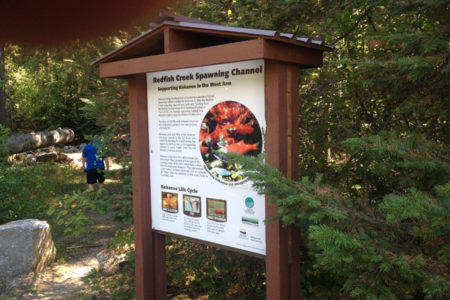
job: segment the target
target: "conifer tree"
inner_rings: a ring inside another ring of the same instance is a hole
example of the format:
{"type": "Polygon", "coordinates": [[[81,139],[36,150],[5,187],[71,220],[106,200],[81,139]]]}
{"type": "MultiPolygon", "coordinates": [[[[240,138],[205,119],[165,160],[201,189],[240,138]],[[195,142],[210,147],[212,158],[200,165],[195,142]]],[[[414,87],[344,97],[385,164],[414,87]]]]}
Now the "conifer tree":
{"type": "Polygon", "coordinates": [[[301,71],[300,96],[300,171],[303,178],[299,183],[288,180],[259,160],[245,158],[249,175],[262,194],[273,195],[273,201],[279,205],[279,217],[284,224],[296,224],[302,231],[302,289],[304,297],[380,299],[444,299],[450,295],[450,282],[448,277],[450,225],[449,217],[450,175],[449,146],[449,42],[450,35],[449,2],[444,0],[400,1],[387,0],[365,1],[278,1],[249,0],[224,2],[219,11],[220,2],[197,1],[191,15],[232,25],[273,29],[324,40],[335,46],[335,51],[326,57],[322,69],[301,71]]]}

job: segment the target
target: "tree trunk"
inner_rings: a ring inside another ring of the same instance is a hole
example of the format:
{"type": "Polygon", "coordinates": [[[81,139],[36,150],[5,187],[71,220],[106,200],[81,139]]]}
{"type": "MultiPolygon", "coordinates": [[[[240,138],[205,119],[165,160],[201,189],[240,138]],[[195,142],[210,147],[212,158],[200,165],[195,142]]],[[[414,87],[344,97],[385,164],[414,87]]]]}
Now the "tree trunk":
{"type": "Polygon", "coordinates": [[[5,94],[3,81],[5,78],[5,67],[4,50],[4,46],[1,42],[0,45],[0,125],[2,125],[6,127],[7,122],[6,103],[6,94],[5,94]]]}
{"type": "Polygon", "coordinates": [[[6,142],[6,146],[11,154],[19,153],[27,151],[50,146],[55,145],[65,144],[70,142],[74,140],[75,134],[73,130],[68,128],[59,129],[48,131],[33,132],[28,134],[18,135],[14,135],[7,138],[6,142]]]}

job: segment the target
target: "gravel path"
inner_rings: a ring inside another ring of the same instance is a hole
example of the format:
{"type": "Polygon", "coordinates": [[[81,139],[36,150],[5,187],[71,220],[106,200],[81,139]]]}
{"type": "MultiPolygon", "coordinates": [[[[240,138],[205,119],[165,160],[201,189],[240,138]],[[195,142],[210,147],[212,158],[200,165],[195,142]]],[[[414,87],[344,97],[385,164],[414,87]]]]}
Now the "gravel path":
{"type": "Polygon", "coordinates": [[[4,299],[79,299],[79,295],[84,294],[85,285],[84,278],[91,272],[100,266],[96,258],[96,254],[100,251],[100,247],[90,249],[88,252],[65,263],[56,263],[45,271],[35,275],[31,274],[12,278],[3,278],[4,282],[14,290],[13,296],[4,299]]]}
{"type": "Polygon", "coordinates": [[[99,262],[97,258],[97,254],[104,250],[110,240],[114,238],[115,232],[120,225],[113,221],[113,214],[100,215],[93,213],[91,214],[90,233],[85,237],[81,237],[74,243],[80,246],[72,246],[66,243],[65,250],[71,252],[66,254],[67,260],[57,261],[43,272],[37,274],[33,273],[8,278],[0,277],[0,300],[21,299],[19,300],[46,299],[50,300],[57,299],[67,299],[71,300],[80,299],[100,299],[92,296],[97,294],[91,290],[91,287],[85,280],[90,273],[99,269],[99,262]]]}
{"type": "MultiPolygon", "coordinates": [[[[31,299],[91,299],[92,292],[85,282],[85,278],[93,271],[99,269],[99,263],[96,256],[104,247],[110,239],[114,238],[114,234],[116,230],[120,225],[113,221],[113,214],[99,215],[94,213],[91,215],[93,222],[88,226],[92,226],[90,237],[95,243],[99,247],[90,247],[76,249],[79,254],[73,256],[63,263],[58,261],[44,271],[38,274],[33,273],[10,278],[0,277],[0,300],[19,299],[23,300],[31,299]]],[[[77,168],[82,168],[81,152],[65,154],[72,160],[71,166],[77,168]]],[[[121,169],[120,165],[116,164],[112,161],[110,165],[110,170],[121,169]]],[[[108,183],[113,180],[107,179],[106,184],[106,188],[108,183]]]]}

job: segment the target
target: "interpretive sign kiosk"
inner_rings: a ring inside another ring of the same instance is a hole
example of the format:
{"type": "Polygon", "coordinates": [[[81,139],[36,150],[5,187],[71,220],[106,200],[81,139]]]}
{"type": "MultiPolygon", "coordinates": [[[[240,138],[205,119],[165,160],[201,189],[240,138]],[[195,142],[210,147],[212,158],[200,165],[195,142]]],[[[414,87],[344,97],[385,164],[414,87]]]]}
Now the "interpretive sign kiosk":
{"type": "Polygon", "coordinates": [[[299,234],[295,228],[283,228],[279,222],[264,223],[265,219],[276,215],[277,205],[271,205],[266,197],[257,194],[243,175],[239,165],[229,163],[224,155],[230,151],[253,156],[265,151],[268,164],[276,167],[287,176],[295,179],[297,175],[298,115],[298,72],[300,68],[321,67],[323,51],[332,50],[321,42],[270,31],[227,27],[167,13],[154,28],[94,62],[100,69],[100,77],[128,78],[130,111],[136,270],[136,293],[138,299],[166,299],[165,236],[172,235],[265,258],[267,279],[267,299],[300,299],[299,234]]]}

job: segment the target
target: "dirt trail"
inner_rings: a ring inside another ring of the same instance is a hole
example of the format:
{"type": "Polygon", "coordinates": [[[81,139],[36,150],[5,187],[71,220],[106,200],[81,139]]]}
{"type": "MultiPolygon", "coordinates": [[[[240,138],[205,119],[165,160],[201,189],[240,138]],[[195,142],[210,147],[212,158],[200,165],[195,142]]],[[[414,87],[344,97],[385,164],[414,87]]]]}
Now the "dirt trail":
{"type": "Polygon", "coordinates": [[[57,261],[43,272],[36,274],[32,273],[24,275],[8,278],[0,278],[0,300],[13,299],[23,299],[27,300],[38,299],[92,299],[93,293],[90,286],[85,282],[86,277],[92,272],[99,269],[99,263],[97,259],[97,254],[108,246],[108,242],[113,239],[116,231],[121,225],[113,221],[113,214],[100,215],[95,213],[90,213],[92,220],[89,225],[89,233],[75,241],[65,241],[65,245],[57,251],[66,251],[65,257],[70,257],[65,261],[57,261]]]}
{"type": "MultiPolygon", "coordinates": [[[[19,299],[23,300],[35,299],[98,299],[98,297],[91,298],[94,294],[86,283],[85,280],[88,275],[99,268],[99,263],[96,257],[98,253],[106,247],[109,240],[113,239],[116,231],[121,225],[113,221],[113,216],[111,213],[106,215],[100,215],[96,213],[89,214],[92,219],[89,225],[89,233],[85,236],[80,236],[78,240],[63,241],[64,245],[61,249],[57,247],[59,252],[60,250],[67,252],[65,256],[68,257],[66,261],[58,261],[41,273],[35,274],[34,273],[8,278],[4,278],[0,277],[0,300],[19,299]],[[80,245],[74,247],[71,245],[80,245]]],[[[81,152],[67,154],[73,161],[72,166],[76,168],[82,168],[81,152]]],[[[122,168],[112,161],[110,165],[111,170],[122,168]]],[[[109,181],[112,182],[111,178],[106,180],[106,189],[109,181]]],[[[54,240],[57,244],[59,240],[54,240]]]]}
{"type": "Polygon", "coordinates": [[[65,263],[56,263],[44,272],[34,275],[28,275],[5,279],[6,284],[13,290],[11,296],[4,299],[79,299],[80,294],[86,294],[86,289],[84,280],[88,274],[100,266],[96,258],[96,254],[100,251],[100,247],[88,250],[88,252],[65,263]]]}

